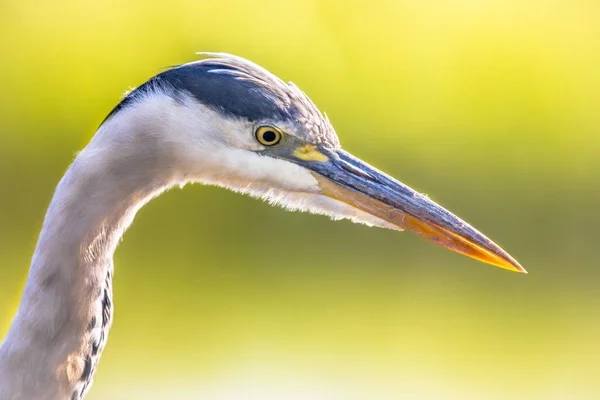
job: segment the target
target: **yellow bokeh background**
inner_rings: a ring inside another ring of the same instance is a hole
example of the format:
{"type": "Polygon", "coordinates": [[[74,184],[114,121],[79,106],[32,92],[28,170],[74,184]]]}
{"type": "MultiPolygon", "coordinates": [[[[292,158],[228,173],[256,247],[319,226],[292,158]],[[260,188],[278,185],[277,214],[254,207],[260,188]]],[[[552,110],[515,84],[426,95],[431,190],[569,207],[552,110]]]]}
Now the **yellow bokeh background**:
{"type": "Polygon", "coordinates": [[[88,399],[341,399],[600,399],[600,264],[597,253],[600,198],[600,3],[594,0],[431,0],[311,1],[173,0],[167,1],[5,0],[0,7],[0,336],[6,332],[18,302],[46,206],[61,175],[123,93],[171,65],[195,60],[195,51],[224,51],[247,57],[301,87],[332,120],[344,148],[433,198],[490,236],[517,258],[530,274],[526,276],[490,267],[430,244],[410,234],[381,230],[283,210],[213,187],[194,186],[166,194],[143,208],[116,254],[115,322],[88,399]]]}

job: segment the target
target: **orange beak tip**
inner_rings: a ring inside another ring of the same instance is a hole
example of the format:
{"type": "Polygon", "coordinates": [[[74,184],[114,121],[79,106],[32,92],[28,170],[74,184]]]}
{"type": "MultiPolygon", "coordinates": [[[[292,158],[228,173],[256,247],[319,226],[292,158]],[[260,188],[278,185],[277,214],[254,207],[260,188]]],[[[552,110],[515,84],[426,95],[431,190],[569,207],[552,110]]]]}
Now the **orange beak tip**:
{"type": "Polygon", "coordinates": [[[515,267],[517,268],[516,271],[524,274],[528,274],[527,270],[526,270],[518,263],[516,263],[515,267]]]}
{"type": "Polygon", "coordinates": [[[479,260],[490,264],[498,267],[504,269],[525,274],[529,273],[515,260],[509,256],[511,258],[489,259],[483,258],[479,258],[479,260]]]}

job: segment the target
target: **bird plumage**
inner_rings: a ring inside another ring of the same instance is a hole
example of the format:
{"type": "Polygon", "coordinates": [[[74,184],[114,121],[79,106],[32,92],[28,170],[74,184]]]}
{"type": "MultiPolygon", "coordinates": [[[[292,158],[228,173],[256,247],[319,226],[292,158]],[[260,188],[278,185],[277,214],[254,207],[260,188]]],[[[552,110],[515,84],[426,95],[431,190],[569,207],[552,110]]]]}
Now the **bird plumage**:
{"type": "MultiPolygon", "coordinates": [[[[129,95],[122,104],[102,125],[86,148],[81,151],[57,187],[45,219],[19,309],[0,350],[0,400],[31,400],[80,399],[89,387],[111,325],[112,315],[112,257],[118,242],[139,208],[153,197],[172,186],[195,182],[220,185],[297,209],[310,209],[324,213],[333,208],[340,215],[350,211],[348,206],[325,198],[318,200],[318,186],[314,178],[299,166],[284,161],[258,155],[252,151],[260,149],[251,135],[239,134],[252,131],[253,121],[232,113],[225,113],[213,104],[200,103],[191,91],[151,81],[129,95]]],[[[278,122],[272,114],[268,121],[278,122]]],[[[273,101],[274,110],[281,105],[273,101]]]]}
{"type": "Polygon", "coordinates": [[[176,99],[186,93],[201,103],[224,115],[240,118],[250,121],[286,121],[297,125],[295,131],[300,137],[310,143],[326,145],[335,148],[339,148],[339,140],[335,131],[325,114],[322,114],[309,97],[291,82],[287,83],[265,69],[243,58],[223,53],[201,53],[212,57],[192,62],[171,68],[155,76],[128,94],[118,106],[110,113],[109,117],[147,95],[159,91],[176,99]]]}

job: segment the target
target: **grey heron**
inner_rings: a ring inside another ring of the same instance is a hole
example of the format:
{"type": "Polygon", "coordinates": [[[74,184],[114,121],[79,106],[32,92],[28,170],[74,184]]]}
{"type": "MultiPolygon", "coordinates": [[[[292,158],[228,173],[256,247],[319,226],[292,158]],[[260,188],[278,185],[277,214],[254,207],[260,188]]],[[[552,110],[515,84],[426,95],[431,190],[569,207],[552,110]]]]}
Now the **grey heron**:
{"type": "Polygon", "coordinates": [[[338,137],[328,119],[301,90],[291,83],[286,83],[258,65],[239,57],[221,53],[206,53],[206,58],[172,68],[155,76],[126,96],[107,117],[88,144],[77,156],[58,185],[46,214],[18,310],[0,349],[0,400],[32,400],[81,399],[89,389],[111,325],[113,310],[112,298],[113,254],[122,235],[142,206],[168,188],[194,182],[216,185],[263,199],[291,210],[302,210],[374,226],[398,230],[407,229],[449,249],[502,268],[525,272],[517,261],[481,233],[433,201],[341,149],[338,137]]]}

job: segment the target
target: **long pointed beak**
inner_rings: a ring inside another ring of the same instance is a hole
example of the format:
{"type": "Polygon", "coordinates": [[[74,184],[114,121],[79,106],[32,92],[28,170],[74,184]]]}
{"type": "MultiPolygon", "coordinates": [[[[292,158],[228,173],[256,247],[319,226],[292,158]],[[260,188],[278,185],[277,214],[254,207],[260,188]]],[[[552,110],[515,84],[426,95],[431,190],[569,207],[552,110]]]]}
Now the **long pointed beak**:
{"type": "Polygon", "coordinates": [[[505,251],[477,230],[447,210],[423,195],[346,152],[341,150],[336,151],[316,146],[306,146],[293,154],[293,161],[311,170],[320,185],[323,194],[377,217],[401,229],[406,229],[444,247],[462,254],[492,265],[514,271],[526,273],[525,269],[505,251]]]}

